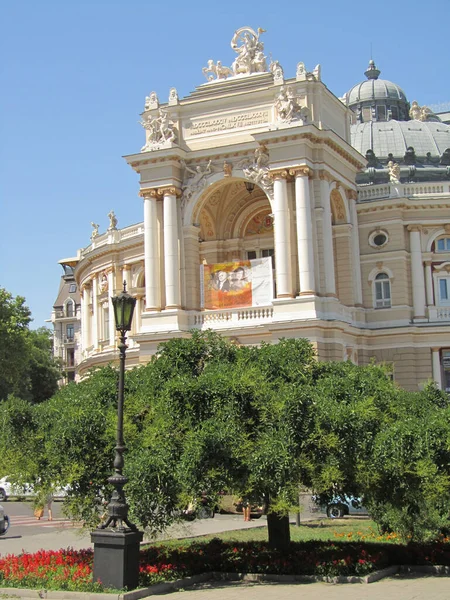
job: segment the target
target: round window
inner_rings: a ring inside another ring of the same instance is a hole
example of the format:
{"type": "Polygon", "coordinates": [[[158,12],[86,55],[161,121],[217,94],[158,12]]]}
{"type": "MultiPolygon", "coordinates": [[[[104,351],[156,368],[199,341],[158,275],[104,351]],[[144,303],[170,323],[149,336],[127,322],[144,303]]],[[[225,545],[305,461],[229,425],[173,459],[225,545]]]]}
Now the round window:
{"type": "Polygon", "coordinates": [[[379,234],[377,234],[373,239],[373,243],[377,246],[381,246],[385,244],[387,240],[387,238],[385,234],[381,233],[379,234]]]}
{"type": "Polygon", "coordinates": [[[388,241],[388,237],[387,232],[381,231],[375,231],[370,234],[369,239],[369,244],[373,247],[380,248],[384,246],[388,241]]]}

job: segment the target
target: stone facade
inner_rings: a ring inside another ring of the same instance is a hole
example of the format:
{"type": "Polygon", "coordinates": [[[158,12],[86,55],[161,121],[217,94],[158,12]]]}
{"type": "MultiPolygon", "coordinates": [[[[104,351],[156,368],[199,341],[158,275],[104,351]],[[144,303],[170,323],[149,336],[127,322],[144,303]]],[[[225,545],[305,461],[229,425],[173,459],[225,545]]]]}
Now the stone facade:
{"type": "Polygon", "coordinates": [[[450,298],[450,183],[443,168],[437,167],[441,181],[381,181],[386,168],[382,163],[374,183],[366,183],[367,160],[352,145],[353,108],[334,96],[320,80],[320,66],[309,73],[300,62],[295,79],[286,79],[279,63],[265,64],[260,33],[246,28],[233,38],[238,63],[228,69],[213,61],[203,70],[208,80],[187,97],[180,99],[172,87],[169,103],[161,106],[154,92],[147,98],[142,118],[146,139],[141,151],[124,158],[138,176],[143,207],[143,223],[95,235],[76,258],[75,279],[81,291],[81,356],[77,371],[82,377],[89,368],[117,359],[111,296],[121,291],[123,280],[138,301],[126,359],[129,366],[146,363],[162,341],[189,334],[189,330],[212,328],[242,344],[275,343],[282,337],[307,337],[316,346],[319,360],[349,360],[364,365],[372,360],[392,363],[395,381],[409,389],[417,389],[431,378],[446,389],[445,354],[450,347],[450,307],[445,298],[446,281],[450,298]],[[205,281],[200,278],[200,267],[264,260],[273,261],[274,293],[266,302],[206,309],[202,304],[205,281]]]}

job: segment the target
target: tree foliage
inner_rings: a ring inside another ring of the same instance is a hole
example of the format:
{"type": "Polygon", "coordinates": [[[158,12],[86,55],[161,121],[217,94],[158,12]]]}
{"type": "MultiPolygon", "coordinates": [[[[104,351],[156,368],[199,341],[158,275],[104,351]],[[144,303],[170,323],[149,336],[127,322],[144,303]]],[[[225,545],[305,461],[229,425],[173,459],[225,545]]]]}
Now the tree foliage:
{"type": "Polygon", "coordinates": [[[50,330],[43,327],[36,330],[30,330],[29,326],[32,320],[30,309],[26,306],[24,297],[18,296],[14,297],[4,289],[0,287],[0,338],[2,342],[0,349],[0,401],[5,400],[9,394],[33,402],[41,402],[51,397],[57,390],[61,373],[60,364],[52,357],[52,334],[50,330]]]}
{"type": "MultiPolygon", "coordinates": [[[[258,347],[238,347],[210,331],[166,342],[147,365],[126,372],[125,391],[124,438],[129,450],[125,457],[126,491],[133,521],[153,532],[160,531],[173,521],[190,500],[205,494],[213,501],[226,490],[258,503],[264,500],[269,512],[269,536],[282,546],[287,537],[286,517],[297,501],[300,483],[328,498],[344,493],[362,497],[380,525],[419,538],[449,526],[450,430],[448,401],[433,385],[416,394],[404,392],[392,382],[383,366],[358,367],[349,362],[319,363],[308,341],[288,339],[258,347]]],[[[63,388],[53,398],[33,407],[14,398],[0,406],[0,455],[7,457],[2,469],[19,477],[22,464],[26,466],[27,476],[58,484],[70,484],[72,490],[66,506],[72,515],[92,524],[98,519],[98,500],[111,494],[106,481],[112,470],[116,418],[117,372],[110,367],[94,371],[86,381],[63,388]]]]}

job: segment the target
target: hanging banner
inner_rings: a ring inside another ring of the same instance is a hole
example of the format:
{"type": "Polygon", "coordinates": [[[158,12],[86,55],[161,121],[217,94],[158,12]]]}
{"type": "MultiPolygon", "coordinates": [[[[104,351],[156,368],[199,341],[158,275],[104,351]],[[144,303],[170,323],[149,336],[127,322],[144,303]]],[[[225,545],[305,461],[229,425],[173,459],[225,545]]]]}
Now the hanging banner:
{"type": "Polygon", "coordinates": [[[266,306],[272,302],[273,296],[272,261],[270,257],[244,261],[200,265],[201,308],[212,310],[228,308],[266,306]]]}

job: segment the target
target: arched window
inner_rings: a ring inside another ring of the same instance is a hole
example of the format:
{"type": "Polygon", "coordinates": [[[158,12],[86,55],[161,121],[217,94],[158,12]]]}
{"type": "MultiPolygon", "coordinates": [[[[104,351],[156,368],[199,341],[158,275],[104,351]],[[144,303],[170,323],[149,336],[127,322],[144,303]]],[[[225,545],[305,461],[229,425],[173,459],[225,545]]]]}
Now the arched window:
{"type": "Polygon", "coordinates": [[[374,288],[375,308],[384,308],[391,307],[391,286],[389,276],[385,273],[380,273],[375,276],[374,282],[374,288]]]}
{"type": "Polygon", "coordinates": [[[435,248],[436,252],[450,252],[450,237],[442,237],[436,241],[436,245],[435,248]]]}
{"type": "Polygon", "coordinates": [[[69,317],[74,317],[74,304],[72,300],[69,300],[66,304],[66,316],[69,317]]]}

